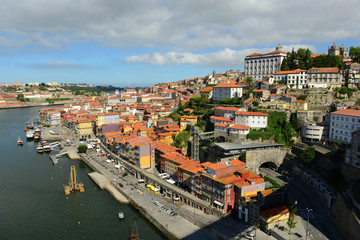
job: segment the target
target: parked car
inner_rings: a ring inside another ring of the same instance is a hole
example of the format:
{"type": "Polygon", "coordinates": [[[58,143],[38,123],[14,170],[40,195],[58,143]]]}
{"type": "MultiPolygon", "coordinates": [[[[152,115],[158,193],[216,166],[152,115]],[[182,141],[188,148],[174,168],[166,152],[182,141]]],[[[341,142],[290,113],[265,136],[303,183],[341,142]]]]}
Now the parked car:
{"type": "Polygon", "coordinates": [[[157,206],[159,206],[160,205],[159,201],[154,201],[153,203],[157,206]]]}

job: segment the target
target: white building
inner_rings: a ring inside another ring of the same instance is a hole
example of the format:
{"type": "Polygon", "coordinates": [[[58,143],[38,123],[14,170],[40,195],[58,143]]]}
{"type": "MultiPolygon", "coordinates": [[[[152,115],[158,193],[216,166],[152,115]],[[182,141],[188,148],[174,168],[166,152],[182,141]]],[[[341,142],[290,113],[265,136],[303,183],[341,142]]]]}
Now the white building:
{"type": "Polygon", "coordinates": [[[223,84],[219,84],[213,87],[213,100],[218,101],[228,98],[228,99],[233,98],[238,98],[242,97],[243,91],[242,86],[232,83],[221,83],[223,84]]]}
{"type": "Polygon", "coordinates": [[[328,139],[329,135],[329,126],[327,125],[320,125],[310,124],[308,125],[303,125],[301,131],[301,136],[305,139],[311,141],[319,141],[323,140],[328,139]]]}
{"type": "Polygon", "coordinates": [[[282,81],[283,84],[287,85],[288,88],[298,89],[302,89],[307,88],[307,70],[297,69],[296,70],[286,71],[282,71],[275,73],[274,72],[274,77],[275,81],[282,81]]]}
{"type": "Polygon", "coordinates": [[[343,83],[343,78],[339,71],[339,68],[335,67],[331,67],[327,68],[312,68],[308,70],[308,86],[312,88],[326,88],[331,86],[334,87],[341,87],[343,83]]]}
{"type": "Polygon", "coordinates": [[[283,52],[283,48],[279,44],[276,48],[276,50],[268,53],[262,54],[258,53],[254,53],[245,57],[245,77],[250,76],[255,80],[261,80],[266,76],[272,75],[272,74],[280,71],[282,62],[286,56],[288,52],[283,52]]]}
{"type": "Polygon", "coordinates": [[[259,112],[246,112],[240,111],[236,113],[235,119],[235,123],[238,125],[248,126],[252,128],[265,128],[267,127],[268,119],[268,114],[259,112]]]}
{"type": "Polygon", "coordinates": [[[330,118],[330,130],[329,139],[332,141],[339,141],[342,143],[350,144],[352,139],[352,133],[360,129],[360,110],[347,109],[343,109],[338,111],[330,113],[331,117],[330,118]]]}

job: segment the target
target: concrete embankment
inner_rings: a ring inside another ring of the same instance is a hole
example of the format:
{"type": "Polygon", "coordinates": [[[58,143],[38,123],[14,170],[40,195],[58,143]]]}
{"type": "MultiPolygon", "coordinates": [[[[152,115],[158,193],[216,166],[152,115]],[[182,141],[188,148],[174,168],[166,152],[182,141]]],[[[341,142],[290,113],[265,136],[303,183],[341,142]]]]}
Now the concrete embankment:
{"type": "MultiPolygon", "coordinates": [[[[118,201],[123,204],[128,204],[129,202],[127,198],[122,194],[111,184],[110,180],[103,175],[97,172],[91,172],[93,173],[88,173],[88,174],[92,179],[102,190],[105,189],[118,201]]],[[[85,162],[89,165],[90,163],[87,161],[83,161],[85,162]]]]}
{"type": "Polygon", "coordinates": [[[181,220],[181,217],[176,218],[172,217],[168,214],[162,213],[161,210],[155,209],[154,210],[152,202],[147,200],[141,199],[140,194],[134,191],[127,192],[126,190],[113,185],[114,183],[104,176],[105,172],[101,174],[102,169],[97,167],[92,160],[89,160],[88,158],[81,155],[81,159],[91,168],[97,173],[91,173],[89,174],[95,182],[99,182],[99,187],[103,186],[107,190],[117,199],[116,195],[117,196],[121,196],[119,202],[123,203],[124,199],[134,207],[169,239],[182,239],[190,235],[199,230],[199,228],[186,220],[181,220]],[[183,226],[183,230],[178,228],[179,224],[183,226]],[[109,184],[105,184],[106,180],[109,184]],[[173,221],[180,221],[176,222],[173,221]]]}

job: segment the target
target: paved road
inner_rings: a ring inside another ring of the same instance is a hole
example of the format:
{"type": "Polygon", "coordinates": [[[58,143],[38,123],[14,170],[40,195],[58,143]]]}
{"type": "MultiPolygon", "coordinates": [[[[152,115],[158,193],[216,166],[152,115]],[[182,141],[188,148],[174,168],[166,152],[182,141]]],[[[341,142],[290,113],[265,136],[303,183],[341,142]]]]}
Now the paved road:
{"type": "Polygon", "coordinates": [[[290,174],[291,177],[287,177],[283,176],[277,172],[267,168],[261,168],[260,171],[279,182],[281,185],[285,185],[287,186],[289,201],[293,204],[297,206],[298,210],[296,214],[297,215],[295,219],[298,223],[296,227],[293,232],[297,232],[304,237],[306,233],[307,220],[309,216],[309,230],[310,234],[308,239],[332,239],[341,240],[343,239],[329,219],[330,213],[323,202],[323,201],[317,193],[311,190],[311,187],[304,184],[301,179],[298,179],[294,174],[290,174]],[[307,208],[313,210],[308,213],[307,208]]]}

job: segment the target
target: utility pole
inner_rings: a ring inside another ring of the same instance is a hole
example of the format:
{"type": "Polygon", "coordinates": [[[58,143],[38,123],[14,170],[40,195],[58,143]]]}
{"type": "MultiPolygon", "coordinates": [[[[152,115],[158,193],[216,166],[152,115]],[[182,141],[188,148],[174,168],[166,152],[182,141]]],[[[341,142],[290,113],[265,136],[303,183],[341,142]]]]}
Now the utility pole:
{"type": "Polygon", "coordinates": [[[308,229],[309,219],[309,213],[314,209],[310,209],[306,208],[308,214],[307,215],[307,221],[306,232],[306,236],[305,240],[307,240],[307,238],[309,234],[308,235],[309,231],[308,229]]]}

